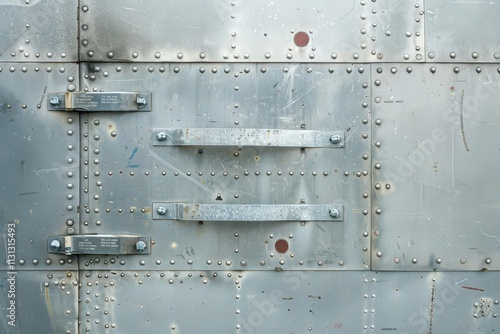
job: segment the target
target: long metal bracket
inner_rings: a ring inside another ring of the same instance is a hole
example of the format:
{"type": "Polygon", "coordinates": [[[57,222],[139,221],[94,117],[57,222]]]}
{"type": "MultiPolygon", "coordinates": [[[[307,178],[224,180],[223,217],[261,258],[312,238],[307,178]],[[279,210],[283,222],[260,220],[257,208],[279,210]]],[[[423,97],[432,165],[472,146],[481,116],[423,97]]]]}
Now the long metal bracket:
{"type": "Polygon", "coordinates": [[[195,204],[173,203],[153,203],[153,219],[158,220],[203,221],[343,221],[344,217],[343,205],[329,204],[292,204],[276,205],[254,204],[195,204]]]}
{"type": "Polygon", "coordinates": [[[128,92],[68,92],[64,93],[59,93],[49,94],[47,102],[48,111],[83,111],[90,112],[121,111],[131,111],[148,112],[152,110],[151,100],[152,98],[150,93],[128,92]]]}
{"type": "Polygon", "coordinates": [[[103,254],[126,255],[150,254],[151,250],[151,238],[142,236],[132,235],[80,235],[56,236],[48,238],[48,253],[57,253],[69,255],[88,254],[103,254]]]}
{"type": "Polygon", "coordinates": [[[293,130],[267,129],[209,128],[199,128],[165,129],[157,128],[153,130],[153,145],[158,146],[255,146],[285,147],[328,148],[340,148],[344,147],[344,131],[338,131],[293,130]]]}

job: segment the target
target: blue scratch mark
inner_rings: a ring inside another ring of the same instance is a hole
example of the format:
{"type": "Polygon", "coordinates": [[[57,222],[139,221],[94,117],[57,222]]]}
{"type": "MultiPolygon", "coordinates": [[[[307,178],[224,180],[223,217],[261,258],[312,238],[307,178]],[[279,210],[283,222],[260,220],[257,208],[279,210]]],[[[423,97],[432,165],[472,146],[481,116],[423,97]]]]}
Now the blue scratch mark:
{"type": "Polygon", "coordinates": [[[128,166],[126,167],[132,168],[136,168],[140,166],[137,164],[131,164],[132,160],[136,154],[139,148],[140,147],[135,147],[131,154],[129,158],[128,166]]]}

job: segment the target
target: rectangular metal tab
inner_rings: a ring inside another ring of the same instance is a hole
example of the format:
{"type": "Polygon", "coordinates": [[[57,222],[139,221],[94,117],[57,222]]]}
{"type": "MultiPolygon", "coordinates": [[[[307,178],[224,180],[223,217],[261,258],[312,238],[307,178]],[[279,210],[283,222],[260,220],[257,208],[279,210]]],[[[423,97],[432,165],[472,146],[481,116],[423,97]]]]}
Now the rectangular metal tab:
{"type": "Polygon", "coordinates": [[[317,147],[341,148],[344,147],[344,131],[338,131],[289,130],[273,129],[202,128],[186,128],[184,129],[154,129],[153,145],[158,146],[226,146],[230,145],[239,146],[308,147],[308,148],[317,147]]]}
{"type": "Polygon", "coordinates": [[[91,112],[114,111],[138,111],[147,112],[152,110],[150,93],[128,92],[68,92],[64,93],[50,94],[47,103],[49,111],[58,111],[62,110],[71,111],[84,111],[91,112]]]}
{"type": "Polygon", "coordinates": [[[300,204],[295,205],[291,204],[278,205],[254,204],[195,204],[173,203],[153,203],[153,219],[162,219],[188,221],[295,221],[343,221],[344,217],[343,210],[343,205],[327,204],[316,204],[312,205],[300,204]]]}
{"type": "Polygon", "coordinates": [[[132,235],[99,235],[81,235],[57,236],[48,238],[48,251],[51,253],[59,253],[68,255],[87,254],[114,254],[118,255],[137,254],[150,254],[150,250],[151,238],[142,236],[132,235]]]}

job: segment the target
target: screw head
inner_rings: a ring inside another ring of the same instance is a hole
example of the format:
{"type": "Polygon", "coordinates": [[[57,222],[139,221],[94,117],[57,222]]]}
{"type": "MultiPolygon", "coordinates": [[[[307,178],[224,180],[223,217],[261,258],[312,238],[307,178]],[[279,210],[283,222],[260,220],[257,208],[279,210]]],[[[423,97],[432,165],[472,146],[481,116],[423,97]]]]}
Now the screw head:
{"type": "Polygon", "coordinates": [[[55,96],[51,97],[50,96],[49,102],[53,107],[57,107],[61,104],[60,103],[59,97],[55,96]]]}
{"type": "Polygon", "coordinates": [[[156,211],[159,215],[166,215],[167,211],[168,211],[167,208],[166,208],[162,206],[161,206],[157,208],[156,211]]]}
{"type": "Polygon", "coordinates": [[[56,251],[60,249],[61,245],[60,241],[56,239],[52,240],[50,245],[52,249],[52,250],[56,251]]]}
{"type": "Polygon", "coordinates": [[[140,252],[144,251],[145,250],[147,246],[145,242],[141,240],[136,243],[136,250],[140,252]]]}
{"type": "Polygon", "coordinates": [[[142,97],[137,96],[136,103],[140,108],[145,106],[147,103],[146,98],[142,97]]]}
{"type": "Polygon", "coordinates": [[[330,142],[333,144],[339,144],[341,141],[342,140],[340,135],[335,134],[330,137],[330,142]]]}
{"type": "Polygon", "coordinates": [[[167,136],[165,132],[159,132],[157,135],[157,140],[160,141],[165,141],[167,138],[167,136]]]}
{"type": "Polygon", "coordinates": [[[329,213],[332,218],[338,218],[340,215],[340,211],[337,209],[333,208],[329,210],[329,213]]]}

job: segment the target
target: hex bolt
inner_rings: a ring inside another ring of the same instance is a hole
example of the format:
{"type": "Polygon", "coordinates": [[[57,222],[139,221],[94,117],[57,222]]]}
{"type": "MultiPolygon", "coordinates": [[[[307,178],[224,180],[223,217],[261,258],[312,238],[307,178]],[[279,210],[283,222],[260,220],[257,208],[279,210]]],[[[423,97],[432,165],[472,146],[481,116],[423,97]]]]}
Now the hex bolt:
{"type": "Polygon", "coordinates": [[[139,252],[141,252],[145,250],[147,246],[145,242],[141,240],[136,243],[136,250],[139,252]]]}
{"type": "Polygon", "coordinates": [[[143,108],[147,103],[146,98],[142,97],[137,97],[136,102],[136,103],[139,108],[143,108]]]}
{"type": "Polygon", "coordinates": [[[335,134],[330,137],[330,140],[333,145],[334,144],[339,144],[342,140],[341,136],[336,134],[335,134]]]}
{"type": "Polygon", "coordinates": [[[59,107],[60,103],[59,97],[55,96],[51,97],[50,96],[49,103],[54,107],[59,107]]]}
{"type": "Polygon", "coordinates": [[[52,249],[52,250],[56,251],[60,249],[61,245],[60,241],[56,239],[52,240],[50,245],[52,249]]]}
{"type": "Polygon", "coordinates": [[[157,208],[156,211],[159,215],[166,215],[167,211],[167,208],[166,208],[162,206],[161,206],[157,208]]]}
{"type": "Polygon", "coordinates": [[[329,213],[332,218],[338,218],[340,215],[340,211],[337,209],[333,208],[329,210],[329,213]]]}
{"type": "Polygon", "coordinates": [[[159,132],[157,135],[157,140],[160,141],[165,141],[167,138],[167,136],[165,132],[159,132]]]}

